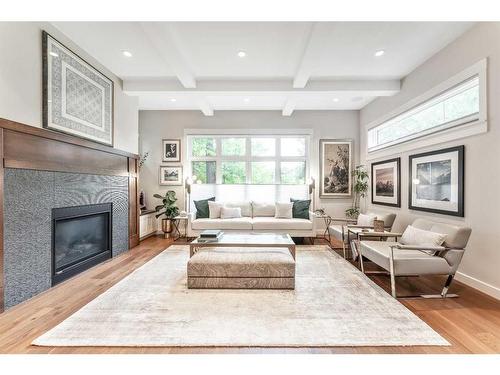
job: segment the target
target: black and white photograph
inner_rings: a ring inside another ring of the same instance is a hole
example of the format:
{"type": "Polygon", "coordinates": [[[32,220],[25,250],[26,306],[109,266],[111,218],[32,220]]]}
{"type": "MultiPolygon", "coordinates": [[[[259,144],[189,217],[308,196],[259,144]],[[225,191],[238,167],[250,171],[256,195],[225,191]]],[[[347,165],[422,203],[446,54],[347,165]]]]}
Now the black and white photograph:
{"type": "Polygon", "coordinates": [[[113,81],[107,77],[46,32],[42,31],[43,56],[43,127],[108,145],[113,146],[113,92],[114,88],[113,81]]]}
{"type": "Polygon", "coordinates": [[[352,150],[353,144],[352,140],[330,140],[324,139],[320,141],[320,179],[321,183],[320,188],[320,198],[343,198],[351,196],[352,188],[352,150]]]}
{"type": "Polygon", "coordinates": [[[452,148],[415,155],[411,155],[409,159],[410,168],[409,181],[410,186],[409,197],[409,208],[411,209],[464,217],[463,197],[464,153],[464,145],[452,148]]]}
{"type": "Polygon", "coordinates": [[[180,155],[181,151],[181,145],[180,147],[181,141],[178,139],[162,139],[162,162],[181,162],[181,157],[180,155]]]}
{"type": "Polygon", "coordinates": [[[178,185],[182,185],[182,175],[183,175],[181,166],[160,166],[159,171],[159,184],[162,185],[173,186],[178,185]]]}
{"type": "Polygon", "coordinates": [[[396,158],[377,162],[371,164],[372,204],[377,204],[396,207],[400,207],[401,188],[400,173],[400,158],[396,158]]]}

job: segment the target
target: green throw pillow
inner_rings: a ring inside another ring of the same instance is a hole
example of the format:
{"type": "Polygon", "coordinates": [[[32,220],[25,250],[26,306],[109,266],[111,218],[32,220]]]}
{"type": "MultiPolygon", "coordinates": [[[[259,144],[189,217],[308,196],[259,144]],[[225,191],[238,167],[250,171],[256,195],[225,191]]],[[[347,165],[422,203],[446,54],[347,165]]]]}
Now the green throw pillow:
{"type": "Polygon", "coordinates": [[[215,201],[215,196],[211,198],[202,200],[194,201],[194,204],[196,208],[196,217],[197,219],[202,218],[209,218],[209,210],[208,201],[215,201]]]}
{"type": "Polygon", "coordinates": [[[291,198],[290,197],[290,202],[293,202],[292,215],[293,218],[307,219],[308,220],[310,219],[309,215],[309,211],[311,200],[298,200],[291,198]]]}

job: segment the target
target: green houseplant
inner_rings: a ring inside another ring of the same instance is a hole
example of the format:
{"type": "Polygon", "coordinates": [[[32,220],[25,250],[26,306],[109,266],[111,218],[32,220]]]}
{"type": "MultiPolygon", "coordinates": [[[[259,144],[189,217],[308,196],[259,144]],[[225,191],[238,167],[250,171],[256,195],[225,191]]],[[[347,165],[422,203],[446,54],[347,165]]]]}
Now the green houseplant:
{"type": "Polygon", "coordinates": [[[356,219],[360,212],[360,199],[365,197],[367,193],[368,189],[368,183],[369,177],[368,173],[363,165],[358,165],[360,166],[356,166],[353,172],[353,188],[354,196],[351,208],[347,209],[345,213],[347,217],[352,219],[356,219]]]}
{"type": "Polygon", "coordinates": [[[154,194],[154,197],[162,200],[162,204],[156,206],[154,210],[158,213],[155,215],[157,219],[158,218],[163,215],[165,216],[162,220],[162,231],[164,232],[164,236],[168,235],[172,232],[173,228],[173,219],[179,215],[179,209],[176,204],[177,199],[174,191],[170,190],[165,193],[165,196],[161,196],[160,194],[154,194]]]}

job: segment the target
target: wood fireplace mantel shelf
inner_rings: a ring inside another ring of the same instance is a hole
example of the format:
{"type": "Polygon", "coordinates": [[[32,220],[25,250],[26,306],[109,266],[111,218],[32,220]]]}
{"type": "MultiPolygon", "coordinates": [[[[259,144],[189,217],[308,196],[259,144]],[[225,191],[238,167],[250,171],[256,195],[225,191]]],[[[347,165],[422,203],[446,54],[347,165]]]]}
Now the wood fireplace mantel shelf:
{"type": "Polygon", "coordinates": [[[49,171],[78,173],[129,177],[129,248],[136,246],[139,242],[138,177],[138,155],[69,135],[0,118],[0,155],[2,162],[0,166],[0,313],[4,308],[4,250],[3,246],[4,168],[12,168],[49,171]]]}

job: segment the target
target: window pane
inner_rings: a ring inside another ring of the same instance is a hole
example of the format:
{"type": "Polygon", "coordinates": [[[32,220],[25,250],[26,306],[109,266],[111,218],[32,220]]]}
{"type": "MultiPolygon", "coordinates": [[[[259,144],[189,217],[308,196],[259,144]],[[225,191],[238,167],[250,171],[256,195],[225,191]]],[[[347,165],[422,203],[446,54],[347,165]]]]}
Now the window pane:
{"type": "Polygon", "coordinates": [[[252,170],[252,175],[251,182],[254,184],[275,184],[275,162],[271,161],[267,161],[265,162],[252,162],[251,166],[252,170]]]}
{"type": "Polygon", "coordinates": [[[192,172],[193,176],[196,176],[196,180],[201,182],[205,184],[216,184],[216,161],[193,161],[192,164],[192,172]]]}
{"type": "Polygon", "coordinates": [[[281,156],[305,156],[305,138],[281,138],[281,156]]]}
{"type": "Polygon", "coordinates": [[[281,162],[281,184],[305,184],[305,162],[281,162]]]}
{"type": "Polygon", "coordinates": [[[251,152],[252,156],[275,156],[275,138],[251,138],[251,152]]]}
{"type": "Polygon", "coordinates": [[[245,162],[222,162],[222,184],[242,184],[246,182],[246,173],[245,162]]]}
{"type": "Polygon", "coordinates": [[[216,142],[214,138],[205,138],[197,137],[192,139],[192,156],[198,157],[209,156],[216,156],[216,142]]]}
{"type": "Polygon", "coordinates": [[[229,156],[244,156],[246,152],[245,153],[246,147],[246,138],[222,138],[221,143],[222,155],[229,156]]]}

